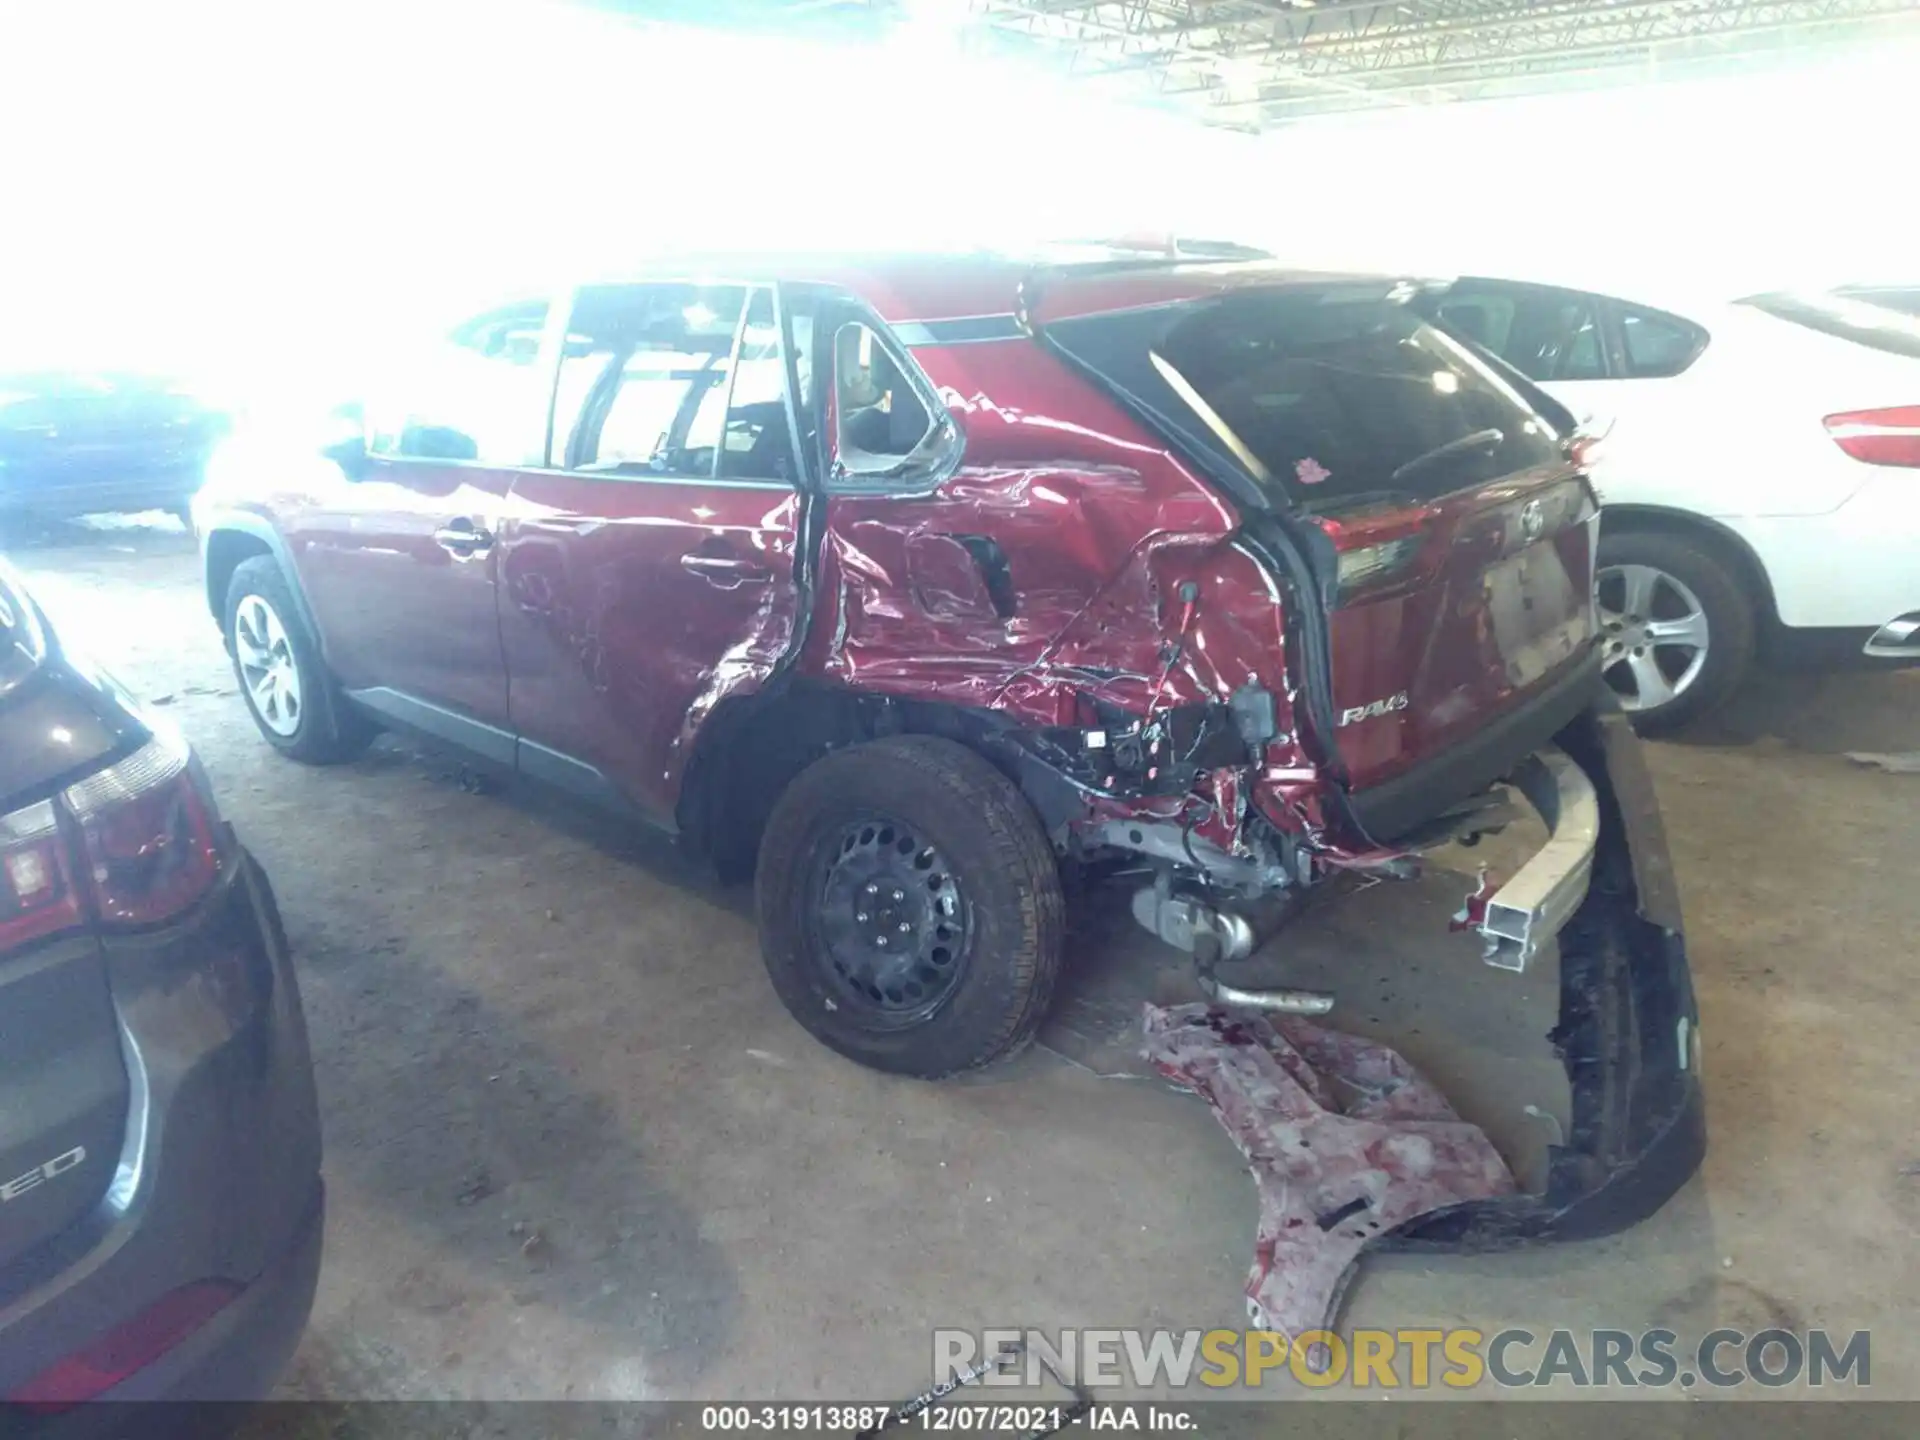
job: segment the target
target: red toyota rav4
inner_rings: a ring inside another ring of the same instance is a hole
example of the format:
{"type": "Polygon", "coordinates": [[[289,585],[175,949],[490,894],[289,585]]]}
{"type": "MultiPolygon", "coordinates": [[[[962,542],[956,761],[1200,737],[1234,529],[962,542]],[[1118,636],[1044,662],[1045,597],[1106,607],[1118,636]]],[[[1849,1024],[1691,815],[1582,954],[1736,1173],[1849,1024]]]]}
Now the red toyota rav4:
{"type": "Polygon", "coordinates": [[[1511,820],[1510,782],[1551,825],[1551,842],[1472,912],[1491,963],[1522,970],[1557,935],[1563,1008],[1554,1036],[1574,1086],[1574,1121],[1546,1194],[1427,1216],[1422,1236],[1457,1240],[1610,1228],[1654,1207],[1694,1168],[1703,1147],[1694,1006],[1659,819],[1635,742],[1600,686],[1591,601],[1596,509],[1566,417],[1515,373],[1423,322],[1417,284],[1290,272],[1265,262],[1032,264],[1006,258],[805,261],[709,259],[485,310],[368,391],[349,438],[301,455],[224,456],[197,504],[209,597],[263,736],[296,759],[350,757],[380,725],[404,728],[676,831],[730,872],[755,874],[765,964],[792,1013],[826,1044],[874,1067],[936,1077],[1003,1058],[1036,1031],[1062,959],[1061,863],[1118,859],[1152,874],[1131,899],[1142,923],[1197,956],[1206,988],[1230,1003],[1319,1011],[1327,996],[1227,988],[1212,967],[1250,952],[1274,895],[1356,871],[1407,874],[1422,849],[1511,820]]]}

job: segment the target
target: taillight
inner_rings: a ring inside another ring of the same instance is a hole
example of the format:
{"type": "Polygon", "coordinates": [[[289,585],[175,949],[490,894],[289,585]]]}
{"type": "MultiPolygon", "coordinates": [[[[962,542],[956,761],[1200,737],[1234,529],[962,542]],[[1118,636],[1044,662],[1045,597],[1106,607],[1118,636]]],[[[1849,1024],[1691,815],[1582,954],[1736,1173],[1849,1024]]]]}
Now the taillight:
{"type": "Polygon", "coordinates": [[[1852,458],[1869,464],[1920,469],[1920,406],[1904,406],[1833,414],[1825,417],[1824,424],[1834,442],[1852,458]]]}
{"type": "Polygon", "coordinates": [[[79,923],[80,911],[53,803],[44,801],[0,817],[0,953],[79,923]]]}
{"type": "Polygon", "coordinates": [[[71,786],[62,797],[78,823],[81,839],[80,867],[102,923],[119,926],[149,926],[176,916],[204,894],[217,878],[220,865],[219,825],[210,797],[204,792],[185,744],[168,737],[157,737],[132,756],[71,786]]]}
{"type": "Polygon", "coordinates": [[[159,1359],[204,1325],[242,1291],[240,1286],[225,1281],[205,1281],[174,1290],[139,1314],[6,1394],[5,1399],[31,1412],[56,1413],[93,1399],[159,1359]]]}
{"type": "Polygon", "coordinates": [[[1340,551],[1336,560],[1339,589],[1343,595],[1382,580],[1404,569],[1419,552],[1426,541],[1423,534],[1340,551]]]}
{"type": "Polygon", "coordinates": [[[1406,571],[1426,547],[1433,515],[1429,509],[1388,503],[1315,518],[1315,523],[1328,535],[1337,553],[1337,581],[1339,597],[1343,601],[1357,591],[1382,583],[1406,571]]]}

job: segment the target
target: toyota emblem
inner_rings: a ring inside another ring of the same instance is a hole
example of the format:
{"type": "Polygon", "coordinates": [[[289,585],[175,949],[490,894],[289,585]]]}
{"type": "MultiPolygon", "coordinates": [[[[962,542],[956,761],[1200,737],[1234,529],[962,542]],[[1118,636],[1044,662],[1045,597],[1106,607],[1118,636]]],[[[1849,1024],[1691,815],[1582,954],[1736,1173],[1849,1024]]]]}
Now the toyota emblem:
{"type": "Polygon", "coordinates": [[[1536,499],[1528,502],[1523,508],[1520,515],[1522,533],[1527,542],[1537,541],[1542,535],[1545,528],[1544,508],[1542,502],[1536,499]]]}

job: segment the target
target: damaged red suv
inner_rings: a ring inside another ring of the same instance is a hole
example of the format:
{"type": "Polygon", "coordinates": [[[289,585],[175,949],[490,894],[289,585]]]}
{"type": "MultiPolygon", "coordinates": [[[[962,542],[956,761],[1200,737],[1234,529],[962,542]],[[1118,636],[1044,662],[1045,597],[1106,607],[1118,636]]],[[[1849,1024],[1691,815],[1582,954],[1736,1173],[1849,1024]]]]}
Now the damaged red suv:
{"type": "Polygon", "coordinates": [[[675,831],[730,873],[755,875],[763,951],[776,990],[802,1024],[839,1052],[887,1070],[937,1077],[1001,1059],[1035,1033],[1062,961],[1062,864],[1116,862],[1149,874],[1130,901],[1139,921],[1195,956],[1210,994],[1272,1009],[1323,1010],[1326,996],[1225,987],[1213,967],[1251,952],[1276,895],[1357,871],[1405,875],[1425,848],[1499,827],[1521,789],[1553,830],[1546,847],[1472,911],[1492,964],[1523,970],[1557,937],[1563,1006],[1554,1037],[1574,1085],[1574,1122],[1545,1193],[1424,1216],[1420,1236],[1459,1241],[1609,1229],[1654,1207],[1695,1168],[1704,1145],[1691,988],[1659,818],[1634,739],[1600,686],[1591,591],[1597,512],[1566,417],[1516,373],[1423,322],[1418,284],[1286,271],[1267,262],[707,259],[480,312],[363,398],[350,437],[304,455],[228,452],[196,505],[210,606],[223,626],[246,701],[268,743],[303,761],[341,760],[387,725],[454,743],[477,758],[675,831]]]}

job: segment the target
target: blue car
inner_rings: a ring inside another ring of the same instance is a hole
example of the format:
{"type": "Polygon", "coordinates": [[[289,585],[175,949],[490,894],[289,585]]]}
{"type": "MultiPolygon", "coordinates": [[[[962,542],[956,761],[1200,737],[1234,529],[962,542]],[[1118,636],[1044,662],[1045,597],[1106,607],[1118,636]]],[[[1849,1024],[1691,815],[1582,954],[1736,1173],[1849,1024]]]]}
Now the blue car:
{"type": "Polygon", "coordinates": [[[183,516],[201,482],[210,453],[229,428],[226,415],[161,378],[118,372],[42,371],[0,374],[0,515],[55,519],[92,513],[166,510],[183,516]]]}

